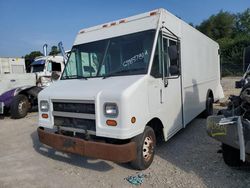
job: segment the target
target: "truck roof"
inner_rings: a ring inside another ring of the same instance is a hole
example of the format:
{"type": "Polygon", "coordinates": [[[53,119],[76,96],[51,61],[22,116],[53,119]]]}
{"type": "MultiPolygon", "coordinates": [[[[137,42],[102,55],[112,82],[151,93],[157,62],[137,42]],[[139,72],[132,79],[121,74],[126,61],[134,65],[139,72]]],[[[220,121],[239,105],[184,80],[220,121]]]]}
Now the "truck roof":
{"type": "Polygon", "coordinates": [[[75,45],[109,38],[123,35],[142,31],[152,29],[156,29],[158,25],[159,17],[160,19],[160,13],[165,9],[157,9],[149,12],[144,13],[129,17],[110,22],[102,24],[92,27],[83,29],[79,31],[75,41],[74,44],[75,45]]]}
{"type": "Polygon", "coordinates": [[[181,37],[181,25],[183,24],[193,30],[195,30],[201,35],[205,36],[209,40],[217,45],[217,43],[208,37],[191,26],[187,23],[166,10],[162,8],[160,8],[148,12],[129,17],[109,22],[95,26],[83,29],[80,30],[77,35],[74,44],[75,45],[92,42],[105,39],[124,35],[152,29],[157,29],[160,21],[166,22],[165,25],[169,27],[178,37],[181,37]]]}
{"type": "Polygon", "coordinates": [[[35,64],[43,64],[43,62],[39,63],[35,63],[35,61],[43,60],[47,60],[59,63],[62,63],[64,60],[62,56],[61,56],[55,55],[57,56],[41,56],[36,58],[32,64],[34,65],[35,64]]]}

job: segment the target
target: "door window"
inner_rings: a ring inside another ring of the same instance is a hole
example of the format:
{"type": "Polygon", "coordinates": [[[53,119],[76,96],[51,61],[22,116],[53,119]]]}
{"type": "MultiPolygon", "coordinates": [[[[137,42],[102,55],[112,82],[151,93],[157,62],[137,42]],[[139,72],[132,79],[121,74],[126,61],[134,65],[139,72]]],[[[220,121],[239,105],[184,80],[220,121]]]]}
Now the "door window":
{"type": "Polygon", "coordinates": [[[165,77],[167,77],[178,76],[180,73],[179,49],[179,45],[177,41],[171,39],[165,38],[163,38],[163,46],[164,52],[163,50],[164,66],[164,73],[165,77]]]}
{"type": "Polygon", "coordinates": [[[162,63],[161,42],[161,34],[159,34],[155,51],[153,62],[151,70],[151,73],[150,73],[153,77],[158,78],[162,78],[163,72],[162,63]]]}

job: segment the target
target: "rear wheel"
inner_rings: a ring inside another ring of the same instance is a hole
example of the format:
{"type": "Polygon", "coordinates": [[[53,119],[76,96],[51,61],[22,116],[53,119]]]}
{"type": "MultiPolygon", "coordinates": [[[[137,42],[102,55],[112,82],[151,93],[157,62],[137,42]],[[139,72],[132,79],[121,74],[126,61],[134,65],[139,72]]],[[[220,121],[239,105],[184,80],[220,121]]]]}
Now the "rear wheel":
{"type": "Polygon", "coordinates": [[[142,170],[147,169],[151,164],[153,160],[155,152],[156,139],[154,131],[151,127],[147,126],[146,127],[143,133],[133,138],[132,141],[136,142],[137,146],[137,157],[133,162],[132,160],[131,164],[135,169],[142,170]]]}
{"type": "Polygon", "coordinates": [[[203,111],[202,116],[202,117],[206,118],[211,115],[213,115],[213,98],[212,97],[208,97],[206,101],[206,109],[203,111]]]}
{"type": "Polygon", "coordinates": [[[241,166],[242,162],[243,163],[240,159],[240,152],[239,150],[232,147],[228,145],[224,144],[222,144],[222,151],[224,162],[229,166],[236,167],[241,166]]]}
{"type": "Polygon", "coordinates": [[[24,94],[20,94],[16,96],[15,96],[11,104],[11,110],[10,108],[11,118],[17,119],[22,118],[26,116],[30,107],[30,106],[27,96],[23,95],[24,94]]]}

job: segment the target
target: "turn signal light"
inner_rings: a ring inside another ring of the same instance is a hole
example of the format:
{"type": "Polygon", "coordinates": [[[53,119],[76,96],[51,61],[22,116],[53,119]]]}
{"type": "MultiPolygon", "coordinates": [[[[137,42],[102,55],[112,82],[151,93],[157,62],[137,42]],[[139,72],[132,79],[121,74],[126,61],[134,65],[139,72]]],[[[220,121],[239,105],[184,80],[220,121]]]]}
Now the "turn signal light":
{"type": "Polygon", "coordinates": [[[48,114],[42,114],[42,118],[47,119],[48,118],[48,114]]]}
{"type": "Polygon", "coordinates": [[[134,117],[131,118],[131,123],[135,124],[134,123],[136,122],[136,118],[134,117]]]}
{"type": "Polygon", "coordinates": [[[117,124],[118,123],[114,120],[107,120],[106,123],[108,126],[116,126],[117,124]]]}

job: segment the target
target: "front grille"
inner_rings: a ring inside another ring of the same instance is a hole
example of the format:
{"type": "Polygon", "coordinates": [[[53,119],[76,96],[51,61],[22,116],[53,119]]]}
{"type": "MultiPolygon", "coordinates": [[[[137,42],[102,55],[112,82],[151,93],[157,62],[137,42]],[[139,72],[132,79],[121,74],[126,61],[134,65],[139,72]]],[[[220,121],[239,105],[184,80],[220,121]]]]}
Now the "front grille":
{"type": "Polygon", "coordinates": [[[94,101],[81,101],[61,100],[52,100],[53,104],[54,125],[63,128],[72,129],[80,129],[85,131],[96,131],[95,112],[95,106],[94,101]]]}
{"type": "Polygon", "coordinates": [[[57,102],[53,102],[53,107],[54,111],[67,112],[80,113],[95,114],[95,105],[91,103],[69,103],[57,102]]]}
{"type": "Polygon", "coordinates": [[[54,122],[55,126],[61,126],[70,128],[74,128],[86,130],[96,131],[95,120],[83,119],[74,118],[62,117],[54,116],[54,122]]]}

